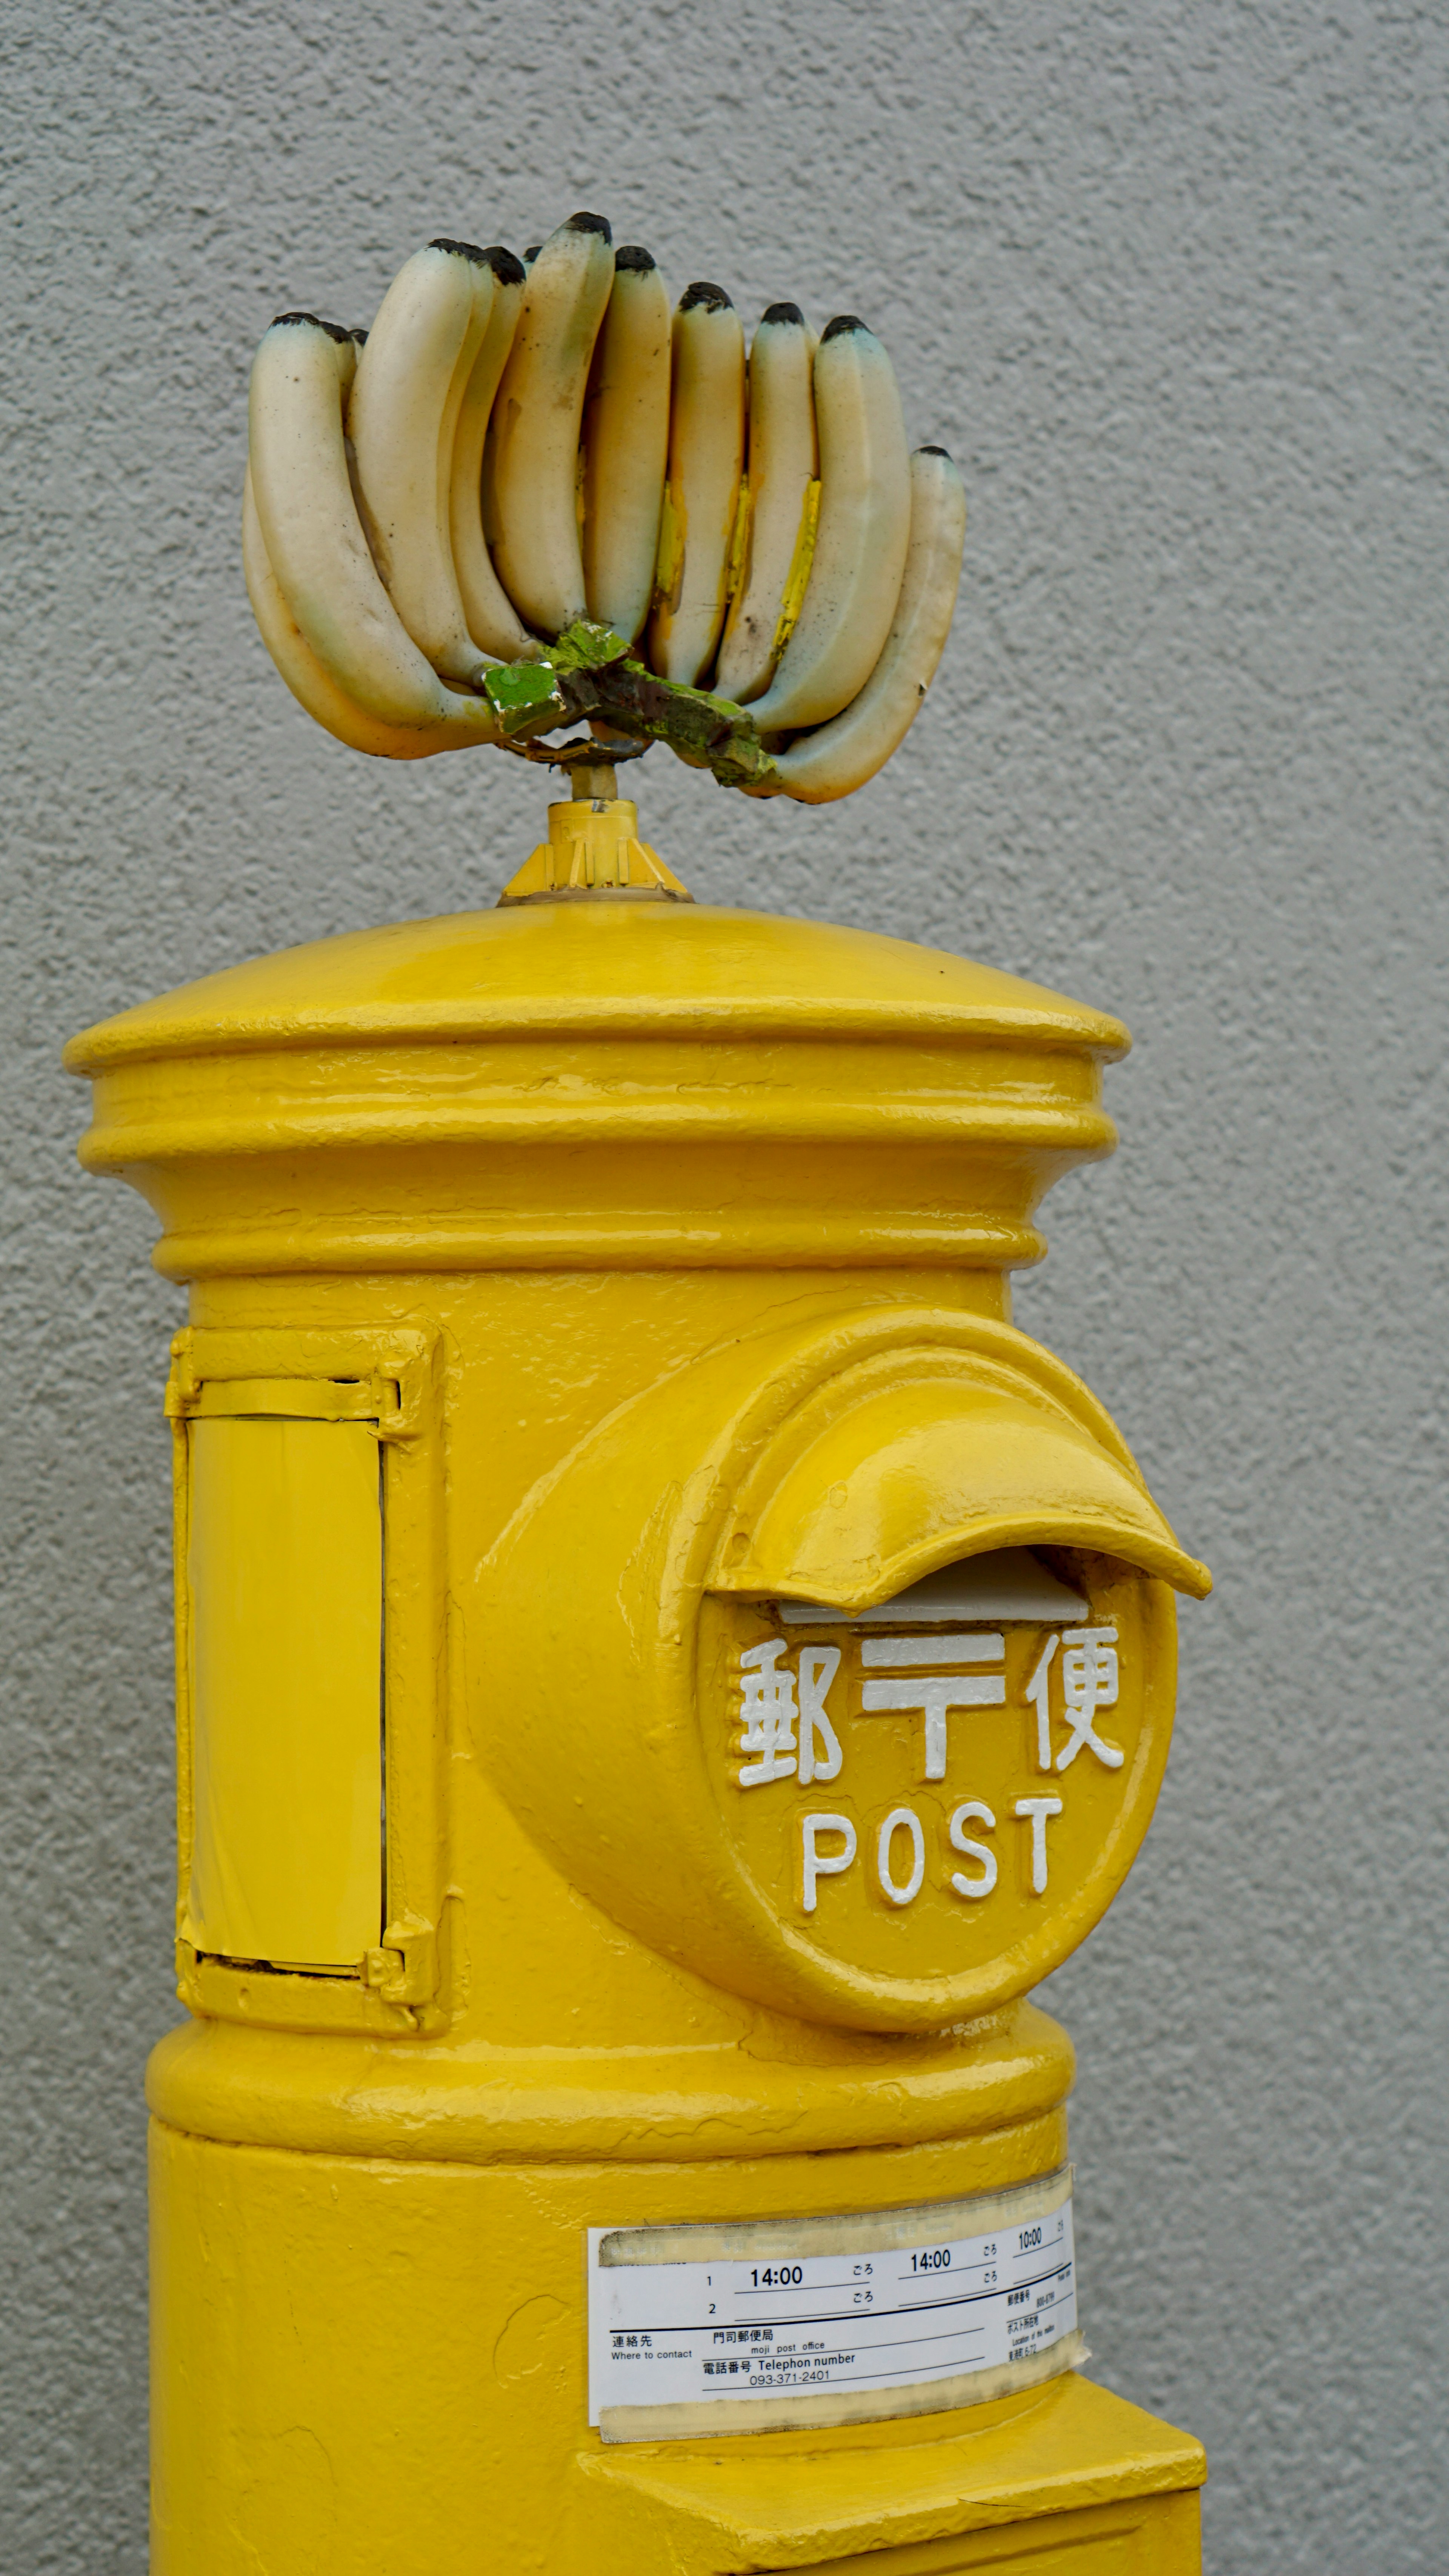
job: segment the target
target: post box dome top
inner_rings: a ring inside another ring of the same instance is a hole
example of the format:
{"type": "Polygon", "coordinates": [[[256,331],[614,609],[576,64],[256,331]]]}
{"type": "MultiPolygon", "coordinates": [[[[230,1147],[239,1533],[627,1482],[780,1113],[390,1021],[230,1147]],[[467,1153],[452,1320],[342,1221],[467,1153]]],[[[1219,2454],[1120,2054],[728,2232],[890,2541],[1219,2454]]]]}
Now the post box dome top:
{"type": "Polygon", "coordinates": [[[297,1047],[472,1039],[543,1033],[673,1035],[919,1037],[1053,1048],[1106,1060],[1125,1053],[1131,1040],[1120,1021],[1014,976],[888,936],[783,917],[697,905],[587,903],[491,910],[353,932],[236,966],[124,1012],[75,1037],[65,1052],[68,1069],[83,1075],[150,1059],[297,1047]]]}

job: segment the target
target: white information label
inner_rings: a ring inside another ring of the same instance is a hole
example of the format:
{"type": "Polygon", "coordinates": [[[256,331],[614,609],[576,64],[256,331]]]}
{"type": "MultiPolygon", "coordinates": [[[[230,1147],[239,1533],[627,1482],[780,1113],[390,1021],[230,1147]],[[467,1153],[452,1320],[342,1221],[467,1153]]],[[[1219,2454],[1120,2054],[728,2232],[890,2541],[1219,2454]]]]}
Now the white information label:
{"type": "Polygon", "coordinates": [[[841,2218],[588,2232],[591,2421],[610,2439],[656,2439],[696,2428],[699,2408],[709,2408],[712,2429],[745,2431],[769,2423],[843,2421],[959,2405],[1049,2376],[1084,2358],[1076,2317],[1070,2168],[1010,2193],[841,2218]],[[716,2409],[741,2411],[725,2424],[716,2409]]]}

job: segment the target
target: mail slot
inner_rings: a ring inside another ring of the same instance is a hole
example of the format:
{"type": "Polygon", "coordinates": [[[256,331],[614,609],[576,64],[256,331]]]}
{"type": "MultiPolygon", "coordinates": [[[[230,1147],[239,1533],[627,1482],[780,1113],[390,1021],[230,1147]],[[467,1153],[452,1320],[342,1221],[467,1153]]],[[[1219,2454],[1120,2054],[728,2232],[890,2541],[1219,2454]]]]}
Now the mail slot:
{"type": "Polygon", "coordinates": [[[668,2565],[679,2576],[852,2566],[1195,2569],[1200,2446],[1084,2376],[1092,2312],[1077,2290],[1067,2036],[1031,1996],[1111,1903],[1153,1815],[1173,1724],[1176,1600],[1207,1588],[1095,1398],[1011,1322],[1009,1274],[1042,1255],[1039,1202],[1057,1175],[1112,1148],[1101,1083],[1126,1034],[1104,1014],[955,958],[835,927],[604,896],[382,928],[238,968],[90,1031],[69,1058],[96,1086],[84,1160],[142,1189],[159,1217],[158,1267],[189,1291],[166,1394],[176,1453],[179,2024],[152,2055],[154,2576],[447,2576],[482,2565],[561,2576],[668,2565]]]}

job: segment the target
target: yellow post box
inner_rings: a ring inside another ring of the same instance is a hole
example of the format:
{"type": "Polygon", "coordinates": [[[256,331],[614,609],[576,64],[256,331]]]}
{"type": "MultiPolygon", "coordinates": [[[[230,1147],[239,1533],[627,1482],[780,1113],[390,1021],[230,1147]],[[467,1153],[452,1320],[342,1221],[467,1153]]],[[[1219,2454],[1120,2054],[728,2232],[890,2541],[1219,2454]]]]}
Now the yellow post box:
{"type": "Polygon", "coordinates": [[[1152,1815],[1173,1716],[1175,1591],[1205,1591],[1099,1404],[1009,1320],[1008,1272],[1041,1254],[1035,1209],[1057,1174],[1112,1147],[1100,1076],[1127,1039],[1113,1020],[1011,977],[879,936],[691,905],[664,871],[580,870],[576,850],[538,901],[340,938],[227,972],[93,1029],[69,1055],[96,1087],[84,1161],[144,1190],[163,1227],[156,1263],[192,1296],[167,1395],[176,1441],[181,2025],[153,2055],[155,2576],[429,2576],[818,2570],[1180,2576],[1195,2568],[1200,2447],[1082,2377],[1065,2117],[1072,2049],[1028,1991],[1081,1941],[1118,1889],[1152,1815]]]}

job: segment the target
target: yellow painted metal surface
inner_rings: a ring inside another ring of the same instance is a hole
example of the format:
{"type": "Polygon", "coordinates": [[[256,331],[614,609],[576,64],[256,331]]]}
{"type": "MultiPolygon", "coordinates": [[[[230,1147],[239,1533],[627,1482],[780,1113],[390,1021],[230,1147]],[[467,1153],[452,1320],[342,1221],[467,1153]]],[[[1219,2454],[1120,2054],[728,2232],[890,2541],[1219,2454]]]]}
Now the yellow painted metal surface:
{"type": "Polygon", "coordinates": [[[1036,1210],[1059,1173],[1112,1147],[1100,1076],[1126,1034],[1100,1013],[950,957],[835,928],[606,895],[374,931],[244,967],[121,1017],[71,1050],[97,1090],[85,1161],[143,1188],[162,1222],[158,1264],[192,1288],[168,1395],[179,1460],[179,1980],[189,2017],[152,2056],[156,2566],[161,2576],[428,2576],[474,2564],[537,2572],[1012,2567],[1119,2576],[1194,2569],[1199,2447],[1074,2376],[935,2413],[882,2384],[880,2420],[751,2432],[739,2412],[665,2442],[607,2439],[586,2388],[587,2230],[788,2225],[1008,2194],[1064,2167],[1071,2045],[1027,1995],[1111,1902],[1150,1821],[1172,1726],[1175,1589],[1203,1590],[1110,1421],[1074,1376],[1011,1326],[1007,1273],[1042,1250],[1036,1210]],[[356,1482],[288,1522],[244,1457],[253,1428],[270,1456],[371,1457],[371,1524],[356,1482]],[[249,1949],[211,1894],[228,1835],[316,1910],[307,1938],[257,1911],[249,1949]],[[371,1662],[374,1792],[379,1641],[386,1712],[380,1886],[363,1929],[362,1669],[371,1662]],[[307,1783],[270,1846],[248,1758],[304,1749],[307,1783]],[[234,1606],[248,1548],[273,1562],[269,1637],[234,1606]],[[326,1895],[297,1879],[306,1844],[352,1855],[326,1895]],[[382,1610],[361,1573],[380,1498],[382,1610]],[[276,1663],[286,1666],[251,1738],[240,1715],[276,1663]]]}
{"type": "Polygon", "coordinates": [[[378,1443],[366,1424],[247,1415],[194,1422],[186,1554],[194,1724],[194,1835],[182,1920],[183,1936],[198,1950],[230,1958],[353,1970],[382,1930],[382,1546],[378,1443]]]}

